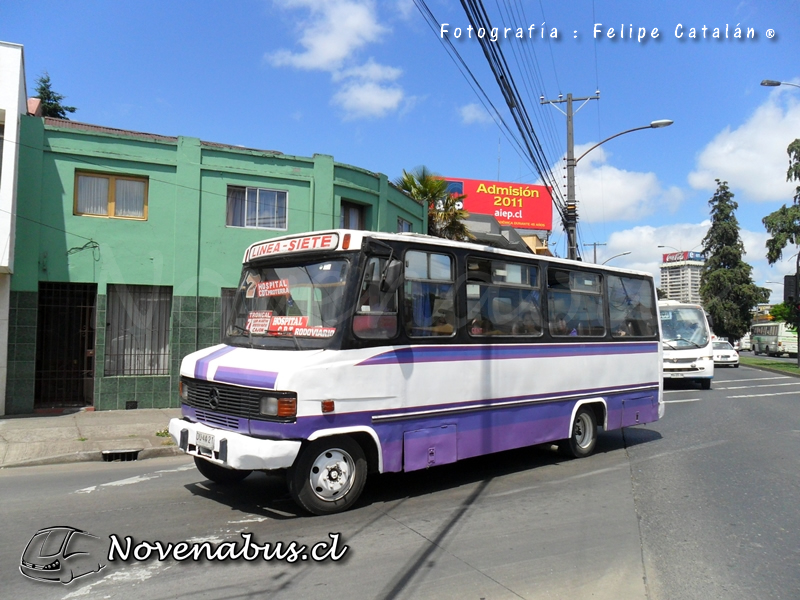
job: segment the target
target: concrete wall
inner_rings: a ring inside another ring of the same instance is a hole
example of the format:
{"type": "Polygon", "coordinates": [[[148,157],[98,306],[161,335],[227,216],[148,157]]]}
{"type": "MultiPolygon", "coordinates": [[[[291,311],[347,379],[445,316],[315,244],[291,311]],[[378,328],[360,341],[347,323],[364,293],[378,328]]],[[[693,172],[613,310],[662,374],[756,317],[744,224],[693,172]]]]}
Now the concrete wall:
{"type": "Polygon", "coordinates": [[[3,134],[0,140],[0,415],[5,414],[5,399],[8,369],[7,342],[8,338],[10,274],[14,272],[15,216],[17,201],[17,183],[20,134],[20,116],[26,114],[27,106],[23,46],[5,42],[0,42],[0,128],[3,134]]]}

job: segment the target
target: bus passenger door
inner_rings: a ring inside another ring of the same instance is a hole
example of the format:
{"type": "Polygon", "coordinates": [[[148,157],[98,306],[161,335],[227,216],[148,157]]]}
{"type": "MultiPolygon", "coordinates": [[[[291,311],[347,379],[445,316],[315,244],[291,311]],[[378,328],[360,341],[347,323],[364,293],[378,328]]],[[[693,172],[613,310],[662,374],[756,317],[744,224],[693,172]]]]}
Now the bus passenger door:
{"type": "Polygon", "coordinates": [[[427,468],[434,466],[456,462],[458,456],[457,449],[457,429],[455,424],[446,424],[441,426],[404,432],[403,457],[403,470],[407,472],[427,468]]]}

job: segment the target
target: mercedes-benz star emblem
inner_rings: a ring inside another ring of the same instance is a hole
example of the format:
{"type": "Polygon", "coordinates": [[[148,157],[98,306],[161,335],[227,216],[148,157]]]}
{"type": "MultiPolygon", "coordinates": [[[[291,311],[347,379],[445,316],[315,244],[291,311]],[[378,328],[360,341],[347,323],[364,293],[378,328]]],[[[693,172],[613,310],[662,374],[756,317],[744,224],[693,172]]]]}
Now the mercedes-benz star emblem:
{"type": "Polygon", "coordinates": [[[220,399],[219,394],[217,388],[212,388],[208,396],[208,401],[210,408],[216,410],[219,406],[220,399]]]}

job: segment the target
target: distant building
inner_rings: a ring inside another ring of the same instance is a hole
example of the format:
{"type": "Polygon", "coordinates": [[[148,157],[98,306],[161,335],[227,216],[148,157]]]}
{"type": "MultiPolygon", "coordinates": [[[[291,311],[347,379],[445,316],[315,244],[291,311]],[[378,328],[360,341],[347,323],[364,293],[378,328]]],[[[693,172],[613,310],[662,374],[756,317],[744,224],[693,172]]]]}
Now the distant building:
{"type": "Polygon", "coordinates": [[[660,288],[666,299],[682,302],[700,304],[701,300],[699,291],[701,275],[705,260],[704,253],[681,251],[663,255],[661,268],[661,283],[660,288]]]}

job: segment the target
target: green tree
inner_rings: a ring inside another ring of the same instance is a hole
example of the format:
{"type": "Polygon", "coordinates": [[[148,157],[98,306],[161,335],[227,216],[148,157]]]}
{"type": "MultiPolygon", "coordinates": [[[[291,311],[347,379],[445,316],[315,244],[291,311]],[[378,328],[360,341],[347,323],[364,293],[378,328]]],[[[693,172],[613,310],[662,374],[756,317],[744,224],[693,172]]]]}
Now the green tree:
{"type": "Polygon", "coordinates": [[[65,106],[61,103],[66,97],[53,91],[49,74],[46,72],[38,78],[36,84],[36,97],[41,100],[42,115],[46,117],[53,117],[68,120],[67,113],[73,113],[78,109],[70,106],[65,106]]]}
{"type": "Polygon", "coordinates": [[[734,194],[729,191],[727,183],[716,179],[718,188],[709,202],[711,209],[711,225],[703,241],[703,248],[707,258],[701,275],[700,294],[705,309],[714,319],[714,330],[717,335],[739,340],[748,330],[751,318],[750,312],[753,307],[768,300],[770,289],[756,286],[751,277],[752,267],[743,261],[744,247],[739,234],[739,225],[734,213],[739,205],[733,200],[734,194]]]}
{"type": "MultiPolygon", "coordinates": [[[[781,208],[767,215],[762,221],[768,233],[772,236],[767,242],[767,260],[772,265],[782,258],[783,251],[788,244],[800,245],[800,184],[795,189],[793,205],[788,207],[784,204],[781,208]]],[[[789,168],[787,172],[787,181],[795,181],[800,182],[800,139],[796,139],[786,148],[789,156],[789,168]]]]}
{"type": "Polygon", "coordinates": [[[403,170],[403,175],[394,181],[394,185],[406,193],[413,199],[423,205],[428,207],[428,235],[459,241],[467,241],[475,238],[463,221],[470,215],[460,207],[465,195],[450,195],[447,190],[448,183],[439,176],[428,170],[424,165],[409,172],[403,170]]]}
{"type": "Polygon", "coordinates": [[[780,303],[771,307],[770,314],[776,321],[793,322],[794,312],[791,305],[784,303],[780,303]]]}

